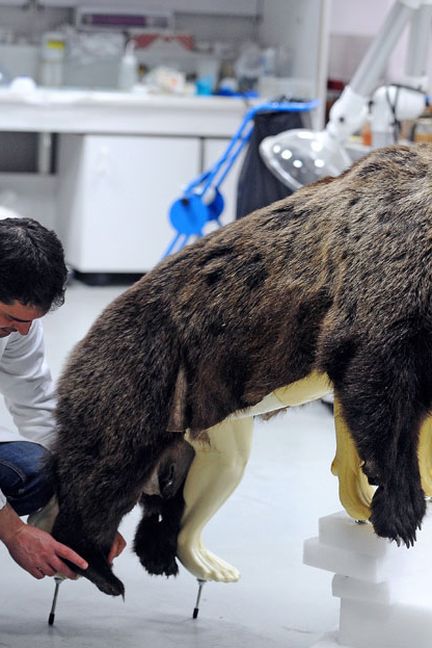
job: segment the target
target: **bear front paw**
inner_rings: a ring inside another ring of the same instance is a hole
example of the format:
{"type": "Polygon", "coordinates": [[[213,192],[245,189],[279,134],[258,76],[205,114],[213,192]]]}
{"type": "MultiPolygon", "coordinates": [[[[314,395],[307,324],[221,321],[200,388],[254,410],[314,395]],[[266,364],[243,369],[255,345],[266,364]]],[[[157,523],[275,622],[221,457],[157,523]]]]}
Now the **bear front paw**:
{"type": "Polygon", "coordinates": [[[377,535],[381,537],[385,537],[395,541],[399,545],[403,543],[408,547],[413,546],[416,539],[416,531],[421,528],[421,524],[426,508],[424,494],[420,487],[412,485],[404,488],[400,483],[394,486],[387,485],[379,486],[372,500],[372,512],[370,520],[377,535]]]}
{"type": "Polygon", "coordinates": [[[142,520],[139,526],[135,537],[134,546],[134,550],[139,558],[142,565],[150,575],[159,575],[174,576],[178,574],[178,565],[176,559],[177,537],[177,533],[167,528],[165,524],[155,517],[142,520]]]}

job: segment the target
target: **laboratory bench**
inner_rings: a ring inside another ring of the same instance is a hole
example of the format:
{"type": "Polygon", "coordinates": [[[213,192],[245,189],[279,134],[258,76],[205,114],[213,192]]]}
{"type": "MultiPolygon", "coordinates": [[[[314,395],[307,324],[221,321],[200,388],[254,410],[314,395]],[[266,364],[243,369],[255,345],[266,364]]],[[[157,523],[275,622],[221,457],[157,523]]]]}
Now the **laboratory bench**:
{"type": "MultiPolygon", "coordinates": [[[[37,139],[37,151],[32,173],[8,173],[2,162],[0,177],[0,191],[13,190],[26,215],[31,217],[33,209],[44,209],[45,214],[33,214],[41,221],[51,211],[53,225],[63,242],[68,263],[81,274],[122,273],[140,273],[150,270],[160,259],[174,232],[167,219],[170,204],[181,195],[182,188],[216,161],[225,149],[250,104],[239,98],[165,96],[110,91],[31,89],[24,88],[19,91],[0,89],[0,136],[9,136],[8,150],[11,155],[10,138],[13,134],[18,144],[20,136],[33,134],[37,139]],[[30,194],[37,191],[37,199],[30,194]]],[[[224,183],[223,192],[226,201],[223,222],[234,219],[237,176],[241,163],[240,159],[224,183]]]]}
{"type": "Polygon", "coordinates": [[[37,88],[29,90],[16,91],[0,88],[0,130],[11,131],[34,131],[50,133],[160,135],[214,137],[230,137],[236,128],[241,117],[250,105],[245,99],[232,97],[156,95],[142,92],[99,91],[72,89],[51,89],[37,88]]]}

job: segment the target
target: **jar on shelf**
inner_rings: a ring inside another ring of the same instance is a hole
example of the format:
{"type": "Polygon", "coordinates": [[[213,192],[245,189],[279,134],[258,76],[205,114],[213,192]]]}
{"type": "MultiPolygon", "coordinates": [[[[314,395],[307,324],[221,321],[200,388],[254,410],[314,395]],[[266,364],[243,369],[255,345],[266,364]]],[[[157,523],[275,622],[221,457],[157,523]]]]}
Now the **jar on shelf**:
{"type": "Polygon", "coordinates": [[[411,137],[412,141],[416,143],[423,142],[432,142],[432,114],[427,114],[419,117],[415,122],[412,129],[411,133],[411,137]]]}

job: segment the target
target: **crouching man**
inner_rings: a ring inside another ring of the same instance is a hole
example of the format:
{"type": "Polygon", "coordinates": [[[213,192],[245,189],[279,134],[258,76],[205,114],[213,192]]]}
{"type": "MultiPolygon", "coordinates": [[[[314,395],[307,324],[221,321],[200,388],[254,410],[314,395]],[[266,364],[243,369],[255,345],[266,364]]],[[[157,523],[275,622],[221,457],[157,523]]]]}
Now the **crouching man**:
{"type": "MultiPolygon", "coordinates": [[[[40,320],[47,312],[63,303],[67,275],[62,246],[56,235],[33,220],[22,218],[7,218],[0,221],[0,389],[17,430],[10,430],[0,425],[0,537],[14,560],[24,569],[38,579],[58,573],[70,578],[77,576],[64,561],[68,561],[85,570],[88,563],[72,549],[57,541],[47,532],[24,522],[20,517],[35,513],[48,505],[52,506],[53,486],[43,469],[44,461],[49,454],[49,447],[55,435],[54,409],[55,405],[53,383],[46,361],[42,326],[40,320]]],[[[109,557],[110,562],[124,549],[126,541],[117,533],[109,557]]]]}

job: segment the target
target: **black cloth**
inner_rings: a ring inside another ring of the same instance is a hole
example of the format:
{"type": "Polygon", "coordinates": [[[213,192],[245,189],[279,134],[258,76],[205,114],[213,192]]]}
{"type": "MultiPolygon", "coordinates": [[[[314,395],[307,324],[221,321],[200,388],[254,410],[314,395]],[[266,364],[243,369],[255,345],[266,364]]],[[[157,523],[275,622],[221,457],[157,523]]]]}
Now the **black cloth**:
{"type": "Polygon", "coordinates": [[[296,112],[266,112],[257,114],[254,119],[254,127],[239,177],[237,188],[237,203],[236,218],[239,219],[257,209],[290,195],[292,190],[275,177],[267,168],[261,158],[259,151],[259,145],[264,138],[275,135],[289,129],[305,127],[302,120],[302,113],[296,112]]]}

